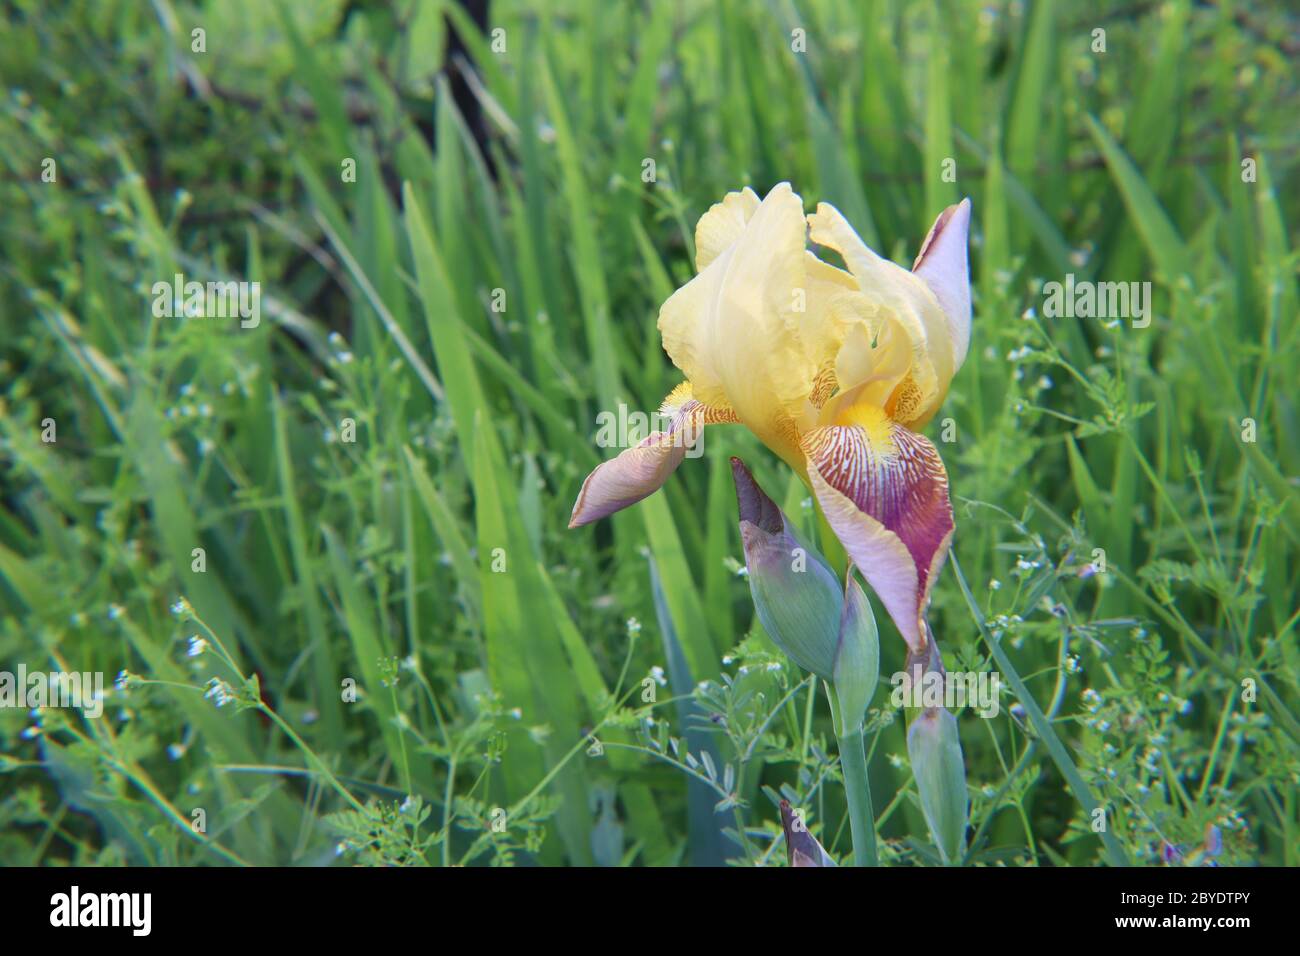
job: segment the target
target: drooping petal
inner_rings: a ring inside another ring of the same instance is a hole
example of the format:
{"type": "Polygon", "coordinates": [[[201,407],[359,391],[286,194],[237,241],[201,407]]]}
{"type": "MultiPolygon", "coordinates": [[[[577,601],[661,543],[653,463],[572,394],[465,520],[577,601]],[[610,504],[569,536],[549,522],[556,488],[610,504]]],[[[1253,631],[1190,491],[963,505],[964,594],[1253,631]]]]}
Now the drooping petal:
{"type": "Polygon", "coordinates": [[[967,251],[971,204],[969,199],[963,199],[960,203],[950,206],[939,215],[926,238],[913,265],[913,273],[922,279],[936,296],[947,318],[955,355],[955,370],[961,367],[968,352],[971,326],[971,307],[967,251]]]}
{"type": "Polygon", "coordinates": [[[927,647],[923,617],[932,585],[944,560],[954,526],[945,468],[935,448],[927,439],[889,419],[880,408],[858,404],[842,415],[840,423],[812,430],[804,439],[810,482],[831,527],[886,608],[912,651],[920,654],[927,647]]]}
{"type": "Polygon", "coordinates": [[[670,418],[667,430],[654,432],[642,441],[594,469],[583,482],[568,527],[573,528],[590,523],[638,502],[660,488],[699,439],[701,429],[708,424],[736,423],[737,419],[729,408],[708,405],[695,398],[689,383],[684,383],[667,396],[660,413],[670,418]]]}
{"type": "Polygon", "coordinates": [[[801,467],[796,420],[802,415],[817,368],[801,344],[796,290],[805,288],[806,230],[802,202],[786,182],[776,185],[734,233],[749,204],[743,197],[706,213],[703,250],[708,263],[698,276],[674,293],[660,310],[659,325],[665,350],[692,383],[698,399],[712,405],[727,404],[762,441],[788,461],[801,467]],[[718,246],[730,238],[731,243],[718,252],[718,246]]]}

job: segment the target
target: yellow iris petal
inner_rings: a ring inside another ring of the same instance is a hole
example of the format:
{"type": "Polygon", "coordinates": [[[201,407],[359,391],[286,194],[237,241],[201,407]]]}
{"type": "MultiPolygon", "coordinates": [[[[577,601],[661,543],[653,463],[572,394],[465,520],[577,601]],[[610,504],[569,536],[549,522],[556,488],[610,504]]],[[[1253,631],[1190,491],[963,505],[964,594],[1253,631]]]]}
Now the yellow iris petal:
{"type": "MultiPolygon", "coordinates": [[[[876,343],[887,326],[894,326],[899,344],[905,339],[912,353],[907,374],[890,385],[891,412],[904,424],[915,427],[929,419],[943,399],[956,368],[956,357],[948,319],[935,295],[919,277],[870,250],[836,208],[823,202],[809,219],[812,241],[839,252],[858,284],[860,293],[877,311],[871,328],[876,343]]],[[[874,377],[877,358],[864,353],[860,337],[850,342],[851,351],[836,361],[838,367],[874,377]]],[[[840,380],[843,390],[863,384],[863,380],[840,380]]],[[[896,360],[898,354],[891,352],[888,358],[896,360]]]]}
{"type": "Polygon", "coordinates": [[[870,250],[840,213],[825,203],[806,219],[799,196],[781,182],[761,202],[751,189],[730,193],[701,216],[695,233],[697,274],[661,307],[658,324],[666,352],[688,378],[663,403],[670,425],[593,470],[582,487],[569,524],[575,528],[625,507],[658,489],[679,464],[704,424],[741,422],[807,480],[828,523],[882,601],[910,647],[909,658],[927,653],[928,629],[924,618],[931,588],[944,559],[954,528],[946,470],[934,445],[915,431],[936,412],[970,345],[970,298],[966,246],[970,222],[969,200],[950,207],[939,214],[910,272],[870,250]],[[848,272],[823,261],[806,248],[808,239],[841,255],[848,272]]]}
{"type": "Polygon", "coordinates": [[[726,404],[766,445],[795,467],[801,467],[803,456],[798,443],[798,419],[803,415],[817,369],[800,336],[800,320],[807,314],[800,299],[806,296],[806,228],[802,202],[786,183],[778,184],[753,211],[743,193],[712,208],[697,235],[706,240],[698,247],[706,264],[699,275],[673,295],[660,310],[659,327],[669,356],[691,381],[696,397],[709,404],[726,404]]]}
{"type": "Polygon", "coordinates": [[[728,193],[721,202],[714,204],[698,221],[695,232],[696,260],[697,271],[701,272],[738,239],[746,224],[760,206],[760,199],[748,186],[740,191],[728,193]]]}

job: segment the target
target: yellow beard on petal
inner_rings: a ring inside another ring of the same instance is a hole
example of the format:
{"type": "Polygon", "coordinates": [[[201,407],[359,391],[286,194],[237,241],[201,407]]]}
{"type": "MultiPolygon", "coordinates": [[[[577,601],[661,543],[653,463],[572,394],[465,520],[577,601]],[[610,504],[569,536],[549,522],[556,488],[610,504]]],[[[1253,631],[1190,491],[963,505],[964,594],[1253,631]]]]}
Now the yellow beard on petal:
{"type": "Polygon", "coordinates": [[[833,425],[857,426],[863,429],[872,448],[882,456],[892,456],[895,452],[892,430],[891,419],[884,409],[872,404],[862,403],[849,406],[841,411],[834,420],[833,425]]]}

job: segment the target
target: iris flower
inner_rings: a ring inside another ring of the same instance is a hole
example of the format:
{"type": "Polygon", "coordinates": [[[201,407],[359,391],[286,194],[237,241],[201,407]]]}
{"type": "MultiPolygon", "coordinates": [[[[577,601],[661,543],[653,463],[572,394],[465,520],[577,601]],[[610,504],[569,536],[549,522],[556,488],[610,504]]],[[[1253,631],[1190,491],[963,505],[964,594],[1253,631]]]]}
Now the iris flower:
{"type": "Polygon", "coordinates": [[[934,445],[919,432],[936,414],[969,348],[971,312],[967,258],[970,200],[948,207],[933,224],[910,271],[871,251],[839,211],[824,202],[809,217],[788,183],[780,183],[761,201],[750,188],[730,193],[700,218],[695,234],[697,275],[665,301],[657,319],[665,350],[687,379],[666,398],[661,410],[669,425],[596,468],[583,482],[569,527],[587,524],[641,500],[662,486],[706,425],[742,424],[793,468],[811,489],[829,524],[894,621],[914,657],[930,656],[925,610],[954,529],[946,469],[934,445]],[[848,271],[821,259],[808,246],[809,242],[838,254],[848,271]]]}

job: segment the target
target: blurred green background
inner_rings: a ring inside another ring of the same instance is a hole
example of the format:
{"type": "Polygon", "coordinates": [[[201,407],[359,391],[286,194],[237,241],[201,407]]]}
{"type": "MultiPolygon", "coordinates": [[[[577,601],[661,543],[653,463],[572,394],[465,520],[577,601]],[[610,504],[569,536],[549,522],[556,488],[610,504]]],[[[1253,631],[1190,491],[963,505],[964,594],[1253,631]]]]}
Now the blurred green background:
{"type": "MultiPolygon", "coordinates": [[[[565,530],[581,478],[606,456],[593,440],[600,411],[651,410],[680,378],[658,345],[657,306],[691,275],[694,221],[728,190],[789,180],[807,203],[834,202],[874,248],[908,265],[935,214],[963,195],[974,199],[972,351],[930,433],[947,461],[958,522],[954,548],[983,615],[1056,728],[1132,863],[1204,862],[1195,849],[1218,831],[1221,864],[1300,863],[1297,653],[1297,223],[1300,174],[1297,14],[1245,3],[885,2],[450,2],[10,0],[0,60],[0,669],[102,671],[107,680],[104,716],[0,708],[0,864],[784,864],[775,799],[788,796],[834,856],[850,849],[826,700],[760,633],[743,576],[728,455],[741,455],[788,512],[814,524],[807,491],[744,430],[716,428],[659,495],[591,529],[565,530]],[[1043,317],[1044,281],[1151,281],[1151,325],[1043,317]],[[190,280],[259,282],[261,322],[155,316],[153,286],[180,273],[190,280]]],[[[1103,853],[1091,819],[1006,699],[998,719],[959,716],[972,805],[970,864],[1096,864],[1103,853]]],[[[887,685],[878,691],[867,743],[886,862],[934,863],[887,685]]],[[[949,567],[939,580],[930,617],[951,669],[988,670],[987,647],[949,567]]],[[[901,666],[903,643],[879,612],[885,676],[901,666]]]]}

